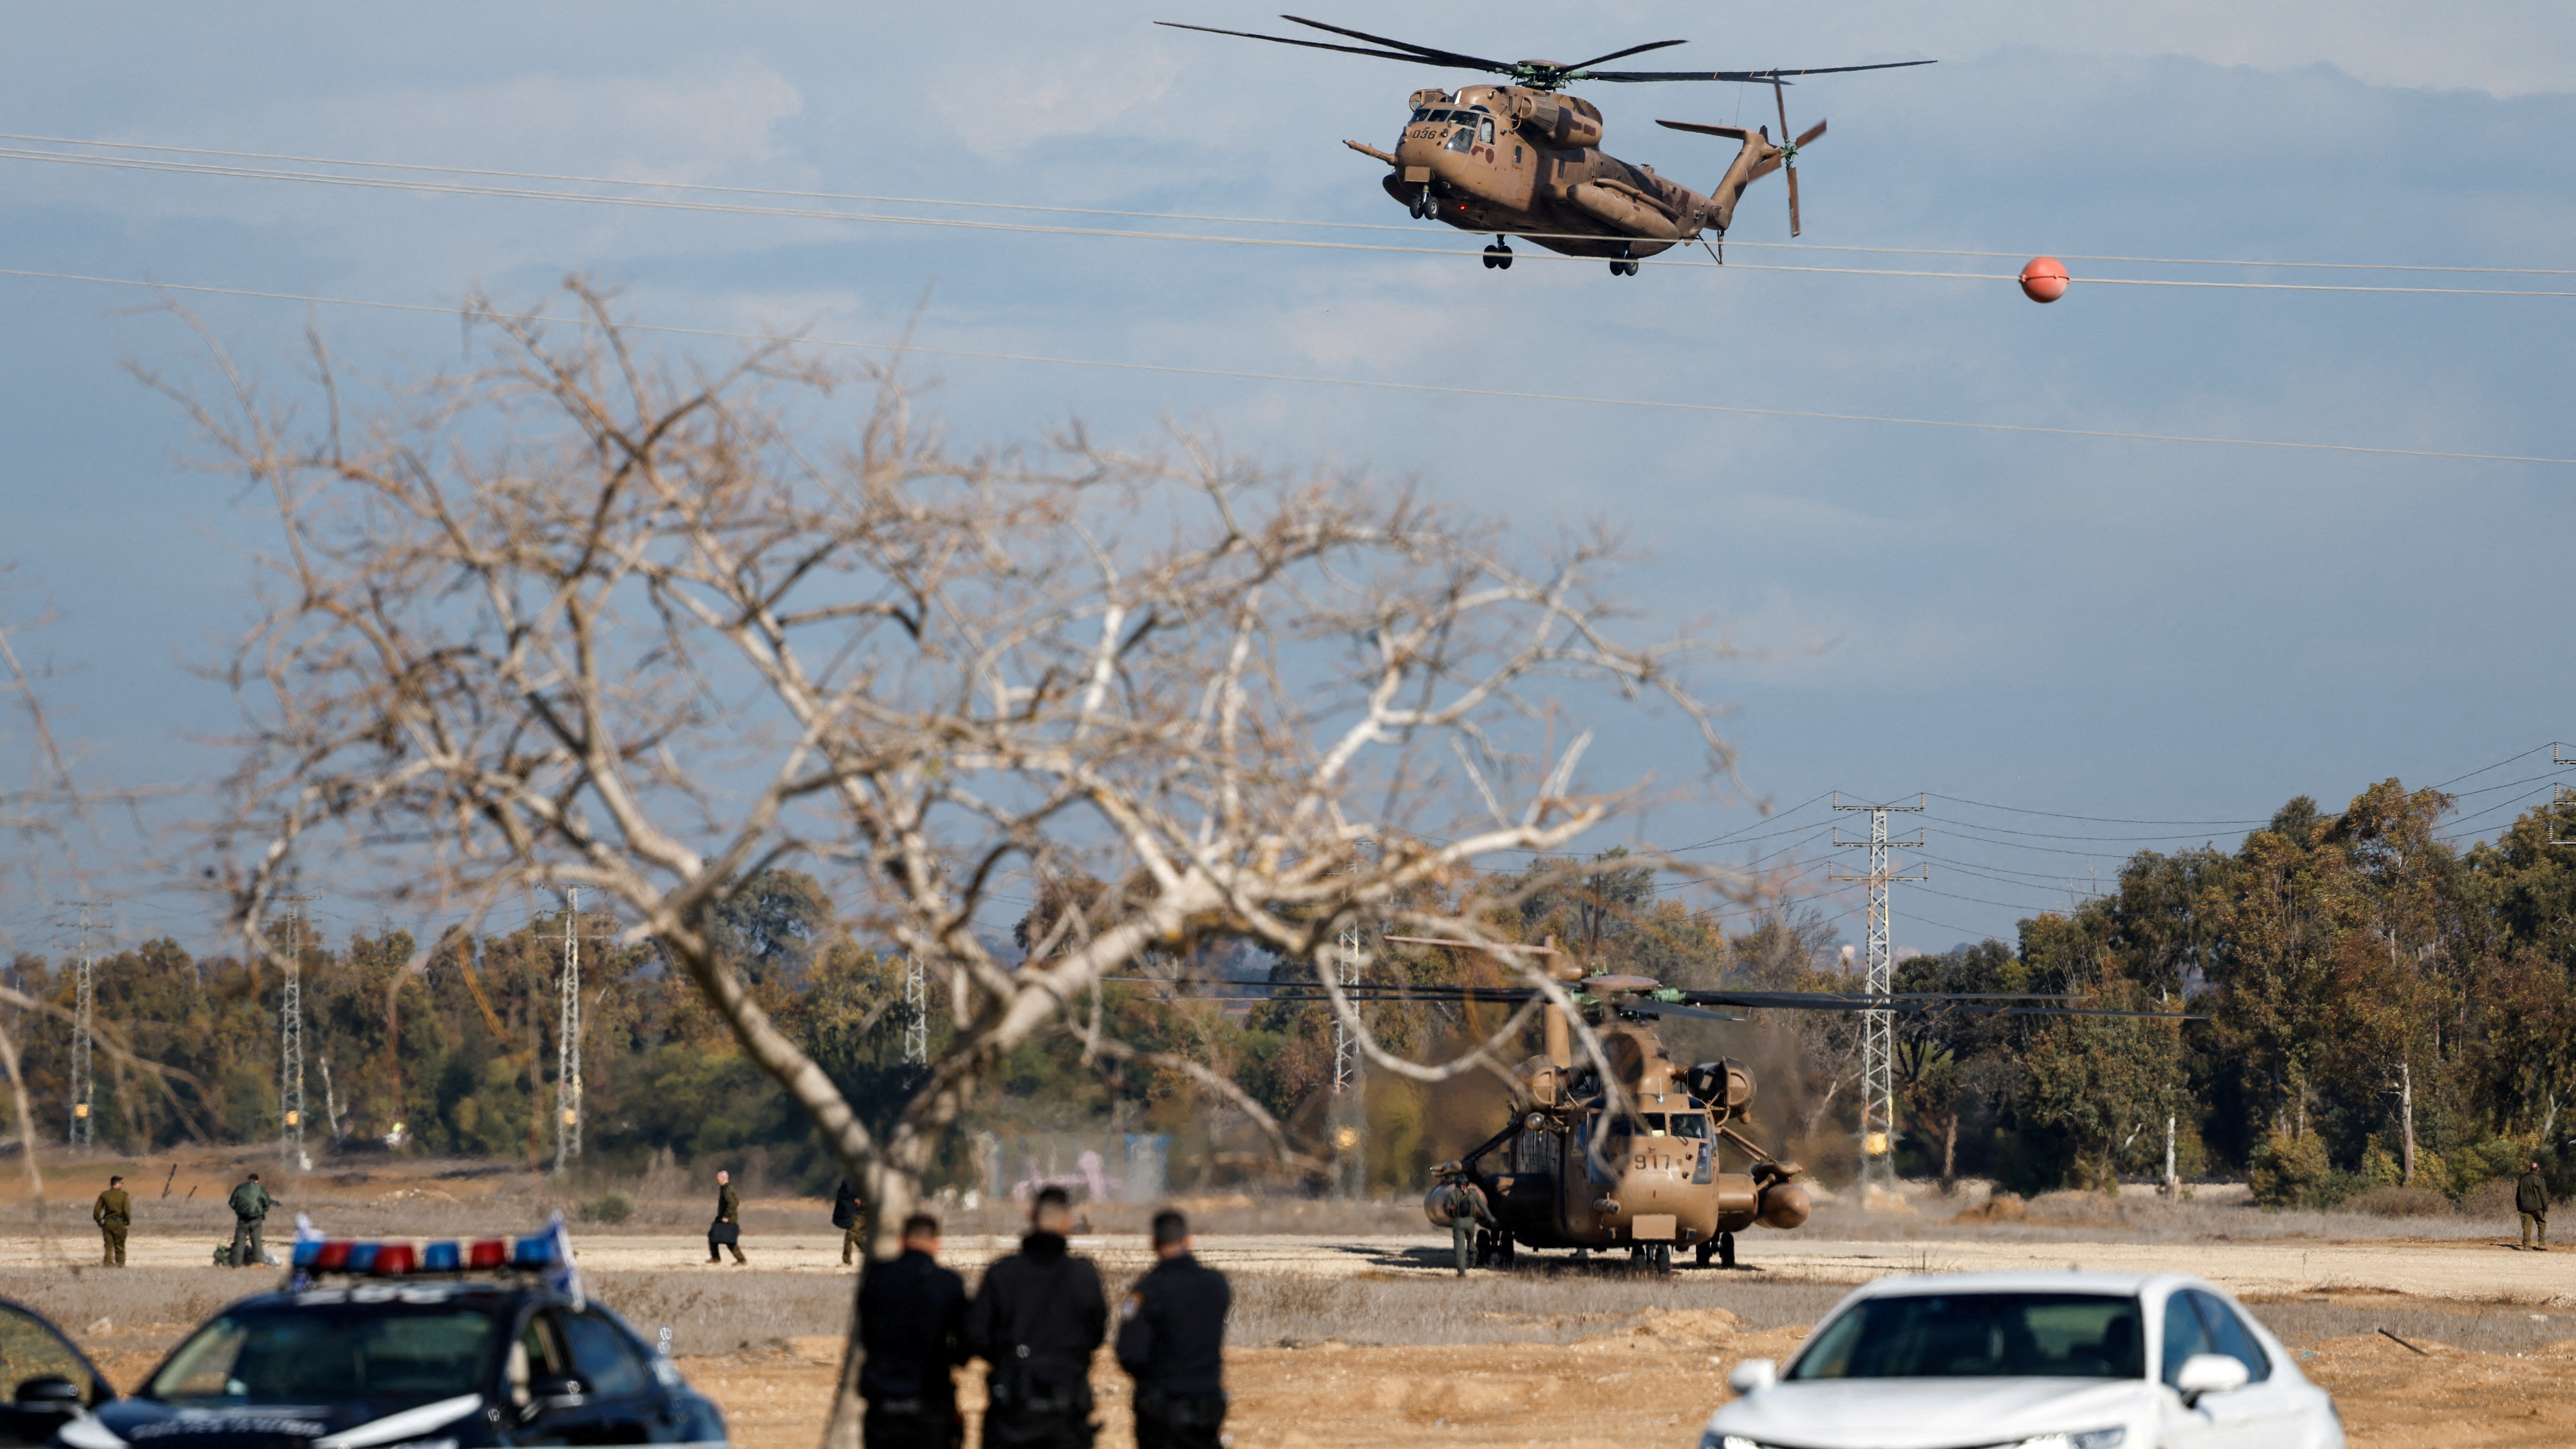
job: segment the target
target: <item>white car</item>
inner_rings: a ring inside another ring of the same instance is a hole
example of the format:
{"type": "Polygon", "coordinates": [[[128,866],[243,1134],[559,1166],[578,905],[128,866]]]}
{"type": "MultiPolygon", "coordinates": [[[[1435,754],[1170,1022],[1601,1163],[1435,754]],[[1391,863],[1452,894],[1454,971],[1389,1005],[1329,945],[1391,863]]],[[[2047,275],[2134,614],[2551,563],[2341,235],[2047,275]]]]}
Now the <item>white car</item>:
{"type": "Polygon", "coordinates": [[[2329,1395],[2303,1378],[2283,1345],[2220,1289],[2193,1277],[2070,1272],[1890,1277],[1859,1288],[1826,1317],[1784,1370],[1768,1360],[1746,1360],[1728,1378],[1740,1396],[1711,1415],[1700,1449],[2343,1449],[2345,1435],[2329,1395]]]}

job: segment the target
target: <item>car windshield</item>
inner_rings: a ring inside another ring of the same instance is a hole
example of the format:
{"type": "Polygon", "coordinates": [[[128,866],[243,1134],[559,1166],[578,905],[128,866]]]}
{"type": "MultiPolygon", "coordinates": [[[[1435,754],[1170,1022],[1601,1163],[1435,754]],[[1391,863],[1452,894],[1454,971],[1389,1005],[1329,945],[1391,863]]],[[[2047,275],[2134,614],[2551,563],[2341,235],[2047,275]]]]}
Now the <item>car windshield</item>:
{"type": "Polygon", "coordinates": [[[181,1346],[145,1387],[141,1397],[177,1403],[308,1404],[363,1400],[385,1403],[427,1402],[481,1391],[503,1329],[490,1311],[447,1304],[340,1303],[283,1305],[233,1310],[209,1322],[181,1346]]]}
{"type": "Polygon", "coordinates": [[[1785,1375],[1792,1380],[2007,1376],[2137,1378],[2144,1376],[2140,1308],[2136,1298],[2079,1293],[1964,1293],[1896,1295],[1867,1299],[1826,1326],[1785,1375]]]}

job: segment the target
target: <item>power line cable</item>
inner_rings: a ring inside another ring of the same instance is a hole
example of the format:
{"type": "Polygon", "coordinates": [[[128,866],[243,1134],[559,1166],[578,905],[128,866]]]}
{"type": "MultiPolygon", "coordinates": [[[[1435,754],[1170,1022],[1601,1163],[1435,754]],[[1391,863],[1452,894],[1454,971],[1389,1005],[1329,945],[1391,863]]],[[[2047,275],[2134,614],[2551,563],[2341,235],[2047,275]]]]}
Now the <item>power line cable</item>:
{"type": "MultiPolygon", "coordinates": [[[[563,202],[667,211],[1026,234],[1101,237],[1313,250],[1436,256],[1463,259],[1472,254],[1463,246],[1403,245],[1072,226],[840,211],[812,208],[753,206],[662,197],[616,196],[529,188],[299,172],[0,147],[0,158],[53,164],[409,192],[563,202]]],[[[2141,278],[2088,277],[2085,285],[2430,295],[2576,298],[2576,292],[2517,288],[2473,288],[2141,278]]],[[[1655,260],[1658,267],[2007,282],[2018,282],[2017,274],[1986,274],[1948,270],[1835,267],[1765,263],[1721,263],[1666,257],[1655,260]]],[[[1538,252],[1541,261],[1590,263],[1599,259],[1538,252]]],[[[1531,238],[1574,234],[1510,233],[1531,238]]]]}
{"type": "Polygon", "coordinates": [[[2179,825],[2193,826],[2257,825],[2267,823],[2267,819],[2223,820],[2152,819],[2090,816],[2001,805],[1931,792],[1931,796],[1956,803],[2015,814],[2039,816],[2093,823],[2114,823],[2171,826],[2179,825]]]}
{"type": "MultiPolygon", "coordinates": [[[[1318,229],[1365,230],[1421,234],[1421,228],[1385,223],[1151,211],[795,189],[381,161],[0,132],[0,140],[172,155],[193,155],[410,172],[629,187],[643,189],[1070,215],[1318,229]]],[[[2516,268],[2426,264],[2155,257],[2057,252],[2059,260],[2152,265],[2387,271],[2482,275],[2576,276],[2576,269],[2516,268]]],[[[2008,259],[2029,253],[1987,250],[1737,241],[1735,247],[1779,251],[2008,259]]],[[[1577,235],[1520,233],[1527,237],[1577,235]]]]}
{"type": "Polygon", "coordinates": [[[2555,742],[2540,745],[2505,759],[2458,776],[2430,787],[2437,790],[2447,789],[2449,785],[2504,767],[2547,749],[2552,749],[2555,742]]]}
{"type": "MultiPolygon", "coordinates": [[[[1360,379],[962,349],[804,337],[790,338],[731,330],[628,323],[619,325],[628,331],[924,356],[1096,368],[1110,370],[1530,402],[1555,402],[1684,412],[1923,427],[1959,431],[2257,448],[2269,450],[2576,467],[2576,457],[2498,454],[1978,422],[1466,387],[1407,381],[1360,379]]],[[[0,268],[4,276],[418,313],[453,317],[460,308],[243,288],[185,284],[19,268],[0,268]]],[[[518,321],[584,327],[603,325],[585,317],[529,316],[518,321]]]]}

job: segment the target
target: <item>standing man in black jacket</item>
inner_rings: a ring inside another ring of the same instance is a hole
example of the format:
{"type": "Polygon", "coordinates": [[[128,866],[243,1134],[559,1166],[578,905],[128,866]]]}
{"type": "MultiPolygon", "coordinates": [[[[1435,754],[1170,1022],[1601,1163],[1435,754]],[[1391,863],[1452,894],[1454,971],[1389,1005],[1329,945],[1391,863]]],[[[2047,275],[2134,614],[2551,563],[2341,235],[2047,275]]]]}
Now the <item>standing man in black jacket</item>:
{"type": "Polygon", "coordinates": [[[1088,1449],[1097,1433],[1088,1376],[1091,1358],[1106,1337],[1107,1307],[1097,1268],[1091,1261],[1068,1254],[1071,1206],[1064,1190],[1050,1187],[1039,1191],[1032,1208],[1032,1226],[1019,1251],[990,1265],[967,1314],[969,1351],[987,1360],[989,1405],[983,1422],[982,1449],[1088,1449]]]}
{"type": "Polygon", "coordinates": [[[964,1426],[957,1408],[953,1370],[965,1361],[966,1290],[961,1276],[936,1264],[941,1225],[929,1214],[914,1213],[901,1225],[902,1252],[893,1260],[865,1264],[858,1293],[859,1334],[864,1355],[857,1386],[867,1405],[862,1427],[866,1449],[959,1449],[964,1426]]]}
{"type": "Polygon", "coordinates": [[[1220,1271],[1199,1264],[1192,1255],[1189,1229],[1182,1213],[1167,1208],[1152,1219],[1152,1245],[1160,1261],[1136,1283],[1121,1305],[1116,1354],[1122,1368],[1135,1380],[1135,1432],[1138,1449],[1217,1449],[1228,1404],[1222,1385],[1223,1331],[1231,1300],[1229,1283],[1220,1271]]]}

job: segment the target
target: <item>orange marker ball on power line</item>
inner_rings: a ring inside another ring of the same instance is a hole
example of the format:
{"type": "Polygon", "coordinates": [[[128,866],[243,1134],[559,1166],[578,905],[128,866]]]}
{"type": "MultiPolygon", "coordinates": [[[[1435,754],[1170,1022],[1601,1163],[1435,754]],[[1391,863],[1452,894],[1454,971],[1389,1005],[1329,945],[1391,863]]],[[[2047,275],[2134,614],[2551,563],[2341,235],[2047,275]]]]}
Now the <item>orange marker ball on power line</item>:
{"type": "Polygon", "coordinates": [[[2064,265],[2055,258],[2043,256],[2028,262],[2019,275],[2019,283],[2026,296],[2033,301],[2044,304],[2056,301],[2065,294],[2072,282],[2064,265]]]}

